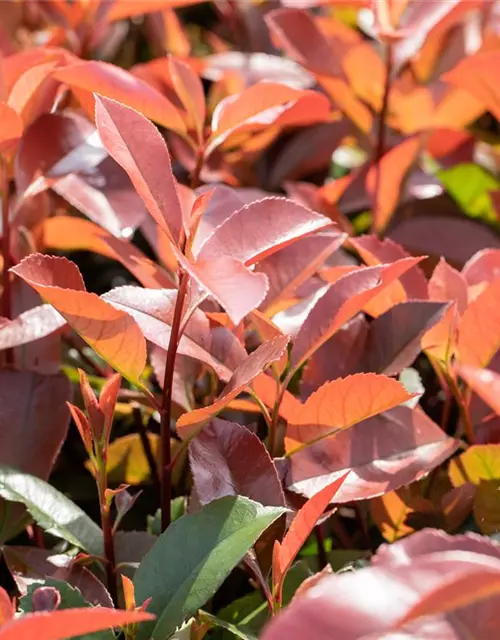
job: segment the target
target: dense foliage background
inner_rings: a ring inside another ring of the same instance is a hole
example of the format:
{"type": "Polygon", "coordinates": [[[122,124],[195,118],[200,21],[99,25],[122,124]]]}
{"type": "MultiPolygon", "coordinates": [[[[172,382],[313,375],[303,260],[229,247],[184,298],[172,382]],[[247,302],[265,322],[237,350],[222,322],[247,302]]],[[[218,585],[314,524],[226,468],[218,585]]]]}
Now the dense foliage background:
{"type": "Polygon", "coordinates": [[[500,313],[500,2],[485,0],[15,0],[0,3],[0,190],[1,194],[0,409],[0,639],[133,638],[356,639],[497,637],[500,623],[500,313]]]}

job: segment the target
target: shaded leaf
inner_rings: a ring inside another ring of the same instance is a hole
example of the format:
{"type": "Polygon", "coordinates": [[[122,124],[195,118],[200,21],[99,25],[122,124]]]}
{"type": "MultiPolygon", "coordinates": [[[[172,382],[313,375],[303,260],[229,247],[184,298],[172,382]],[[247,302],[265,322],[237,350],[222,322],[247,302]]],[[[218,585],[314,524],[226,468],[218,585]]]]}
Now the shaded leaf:
{"type": "Polygon", "coordinates": [[[368,373],[360,373],[326,383],[308,398],[288,424],[285,437],[285,448],[288,455],[292,454],[306,446],[313,444],[353,425],[408,401],[411,397],[400,383],[385,376],[368,373]]]}
{"type": "Polygon", "coordinates": [[[298,452],[290,456],[290,466],[286,480],[288,487],[293,491],[309,497],[347,471],[352,470],[336,497],[336,503],[370,498],[396,489],[421,478],[454,453],[458,446],[458,441],[449,437],[420,410],[401,406],[357,424],[298,452]]]}
{"type": "Polygon", "coordinates": [[[215,418],[189,444],[189,459],[197,501],[202,505],[227,495],[242,495],[268,506],[285,506],[285,498],[277,472],[272,460],[264,445],[255,434],[242,425],[215,418]]]}
{"type": "Polygon", "coordinates": [[[39,525],[50,533],[67,541],[91,554],[102,555],[102,533],[99,527],[74,503],[53,487],[46,482],[33,476],[16,470],[6,466],[0,466],[0,495],[7,500],[23,503],[39,525]]]}
{"type": "Polygon", "coordinates": [[[137,383],[146,363],[146,349],[144,337],[134,319],[124,312],[117,310],[94,294],[87,292],[80,273],[76,265],[66,259],[32,254],[11,270],[39,293],[44,300],[54,306],[76,332],[105,360],[131,382],[137,383]]]}
{"type": "Polygon", "coordinates": [[[23,122],[21,118],[15,110],[3,102],[0,102],[0,153],[4,153],[12,151],[23,134],[23,122]]]}
{"type": "Polygon", "coordinates": [[[134,578],[136,599],[139,603],[152,596],[149,610],[159,616],[157,624],[142,625],[138,632],[138,640],[149,638],[159,640],[169,636],[189,614],[193,615],[216,591],[230,572],[241,560],[263,531],[286,511],[280,507],[264,507],[246,498],[229,496],[208,504],[197,514],[184,516],[172,524],[158,539],[155,545],[142,562],[134,578]],[[195,533],[202,532],[202,536],[195,533]]]}

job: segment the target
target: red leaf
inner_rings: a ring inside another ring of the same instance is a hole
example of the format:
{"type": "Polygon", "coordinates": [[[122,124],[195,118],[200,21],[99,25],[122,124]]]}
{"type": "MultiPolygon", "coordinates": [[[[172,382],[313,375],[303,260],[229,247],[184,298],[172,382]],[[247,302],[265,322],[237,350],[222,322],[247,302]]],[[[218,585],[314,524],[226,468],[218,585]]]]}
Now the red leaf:
{"type": "Polygon", "coordinates": [[[0,459],[2,464],[14,467],[43,479],[47,479],[66,436],[69,420],[66,402],[71,399],[71,385],[64,375],[44,375],[27,371],[1,370],[0,376],[0,459]]]}
{"type": "Polygon", "coordinates": [[[277,253],[263,259],[256,267],[256,271],[263,273],[267,276],[269,283],[269,290],[262,306],[267,309],[272,303],[289,298],[325,261],[329,256],[341,247],[347,235],[336,230],[329,230],[309,237],[300,238],[292,245],[281,250],[277,253]]]}
{"type": "Polygon", "coordinates": [[[194,264],[187,260],[180,251],[176,251],[176,257],[182,266],[198,285],[202,291],[211,296],[225,309],[234,325],[238,325],[245,316],[260,305],[266,296],[268,288],[267,277],[263,274],[254,272],[239,261],[229,256],[222,256],[209,261],[200,260],[194,264]]]}
{"type": "Polygon", "coordinates": [[[406,258],[389,265],[382,265],[359,270],[346,275],[330,286],[326,292],[316,303],[308,315],[294,341],[291,357],[291,363],[294,370],[299,367],[346,322],[356,315],[367,303],[391,283],[419,262],[419,258],[406,258]]]}
{"type": "Polygon", "coordinates": [[[185,125],[176,108],[158,91],[149,84],[117,66],[105,62],[92,60],[79,62],[57,70],[53,75],[57,79],[75,89],[82,90],[91,98],[86,92],[95,93],[122,103],[139,112],[149,119],[165,127],[181,134],[185,132],[185,125]]]}
{"type": "Polygon", "coordinates": [[[339,432],[334,436],[306,448],[291,456],[287,484],[291,490],[309,497],[347,471],[352,471],[336,497],[337,502],[366,499],[392,491],[421,478],[455,452],[459,445],[458,441],[449,437],[420,410],[398,407],[339,432]]]}
{"type": "Polygon", "coordinates": [[[389,238],[405,247],[405,249],[416,255],[442,256],[456,267],[461,267],[472,255],[486,247],[491,248],[500,248],[500,241],[497,234],[483,225],[464,218],[454,217],[442,217],[434,215],[432,216],[420,216],[402,221],[389,232],[389,238]]]}
{"type": "Polygon", "coordinates": [[[213,500],[229,495],[242,495],[267,506],[285,506],[285,498],[277,472],[272,460],[263,443],[248,428],[236,423],[214,418],[189,444],[189,457],[196,498],[201,505],[207,504],[213,500]]]}
{"type": "Polygon", "coordinates": [[[450,71],[444,74],[443,79],[448,82],[458,87],[467,91],[482,103],[486,110],[490,111],[498,119],[500,119],[500,52],[491,50],[493,51],[480,51],[471,56],[466,56],[450,71]]]}
{"type": "Polygon", "coordinates": [[[456,302],[459,313],[462,314],[467,307],[468,301],[467,281],[463,275],[448,264],[444,258],[441,258],[433,273],[428,285],[429,289],[429,299],[437,301],[451,301],[456,302]]]}
{"type": "Polygon", "coordinates": [[[490,370],[464,365],[466,366],[457,366],[457,370],[461,378],[464,379],[471,389],[481,397],[481,399],[489,405],[497,415],[500,415],[500,374],[490,370]]]}
{"type": "Polygon", "coordinates": [[[0,153],[6,153],[12,151],[23,134],[23,121],[16,111],[6,104],[0,101],[0,153]]]}
{"type": "Polygon", "coordinates": [[[2,626],[0,630],[0,640],[18,640],[22,638],[37,638],[37,640],[67,640],[69,630],[72,635],[81,635],[118,626],[154,619],[154,615],[140,611],[123,611],[98,607],[91,608],[57,610],[50,612],[39,612],[23,615],[2,626]]]}
{"type": "Polygon", "coordinates": [[[182,212],[175,179],[172,173],[170,157],[165,143],[155,126],[140,114],[132,109],[112,100],[96,96],[96,125],[104,145],[110,154],[127,173],[147,208],[157,223],[174,242],[178,242],[182,228],[182,212]]]}
{"type": "Polygon", "coordinates": [[[500,278],[490,284],[475,300],[471,302],[462,316],[459,326],[458,349],[458,358],[461,364],[479,367],[486,367],[500,347],[500,308],[498,304],[500,297],[500,278]]]}
{"type": "MultiPolygon", "coordinates": [[[[134,318],[141,329],[146,339],[163,349],[168,350],[177,290],[151,290],[143,289],[133,286],[122,286],[114,289],[103,295],[103,299],[117,309],[124,311],[134,318]]],[[[215,341],[211,335],[207,318],[200,310],[196,310],[187,324],[184,333],[179,342],[178,353],[203,362],[214,369],[220,379],[228,381],[232,374],[232,369],[228,367],[227,360],[218,358],[214,346],[215,341]]]]}
{"type": "Polygon", "coordinates": [[[486,282],[490,283],[495,279],[500,277],[500,250],[496,249],[485,249],[475,254],[463,267],[462,274],[469,286],[479,285],[486,282]]]}
{"type": "Polygon", "coordinates": [[[270,364],[280,359],[286,348],[288,341],[288,337],[282,336],[262,344],[237,367],[227,385],[214,403],[181,416],[177,422],[177,430],[182,439],[190,438],[198,432],[201,426],[222,411],[227,404],[236,397],[270,364]]]}
{"type": "Polygon", "coordinates": [[[39,293],[44,300],[54,306],[76,332],[107,362],[132,382],[137,383],[146,363],[146,347],[143,335],[135,321],[127,314],[114,308],[96,295],[86,292],[81,275],[76,266],[66,259],[32,254],[11,270],[39,293]]]}
{"type": "Polygon", "coordinates": [[[224,142],[232,134],[238,131],[247,130],[275,125],[284,126],[295,126],[327,121],[329,117],[330,107],[328,99],[323,95],[314,91],[301,91],[281,84],[262,82],[245,89],[239,94],[227,97],[218,104],[212,118],[212,135],[208,143],[206,151],[207,155],[224,142]]]}
{"type": "Polygon", "coordinates": [[[285,437],[285,449],[288,455],[296,451],[333,435],[375,415],[402,404],[412,397],[399,382],[385,376],[369,373],[361,373],[332,381],[325,384],[308,398],[288,424],[285,437]]]}
{"type": "Polygon", "coordinates": [[[374,227],[377,232],[384,231],[398,204],[403,182],[415,159],[421,145],[420,136],[411,137],[392,149],[383,156],[378,164],[371,167],[366,176],[366,188],[372,199],[374,216],[374,227]]]}
{"type": "Polygon", "coordinates": [[[267,198],[253,202],[236,211],[217,227],[201,246],[198,257],[203,260],[213,260],[225,254],[248,265],[254,264],[303,237],[332,225],[332,221],[324,216],[315,213],[284,198],[267,198]]]}
{"type": "Polygon", "coordinates": [[[291,525],[282,542],[276,541],[273,556],[273,584],[276,592],[281,590],[284,579],[293,562],[326,508],[330,504],[349,473],[347,473],[320,491],[307,501],[305,505],[297,512],[291,525]]]}

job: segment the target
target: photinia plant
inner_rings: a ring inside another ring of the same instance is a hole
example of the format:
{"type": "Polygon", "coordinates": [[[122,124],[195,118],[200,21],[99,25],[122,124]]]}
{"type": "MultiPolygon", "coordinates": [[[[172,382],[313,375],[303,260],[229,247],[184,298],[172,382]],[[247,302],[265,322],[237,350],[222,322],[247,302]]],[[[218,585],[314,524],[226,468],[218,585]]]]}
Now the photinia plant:
{"type": "Polygon", "coordinates": [[[198,0],[32,0],[0,4],[0,189],[2,213],[0,255],[0,533],[1,543],[0,638],[123,638],[127,640],[297,638],[492,638],[498,628],[500,501],[500,274],[498,120],[500,111],[498,3],[479,0],[307,0],[202,2],[198,0]]]}

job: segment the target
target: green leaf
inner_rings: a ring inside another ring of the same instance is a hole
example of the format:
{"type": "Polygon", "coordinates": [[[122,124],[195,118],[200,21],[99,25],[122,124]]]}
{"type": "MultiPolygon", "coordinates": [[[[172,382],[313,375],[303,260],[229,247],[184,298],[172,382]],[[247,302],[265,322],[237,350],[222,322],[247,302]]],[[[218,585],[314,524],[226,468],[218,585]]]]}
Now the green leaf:
{"type": "Polygon", "coordinates": [[[192,615],[211,598],[231,571],[240,561],[266,528],[287,510],[281,507],[265,507],[244,497],[228,496],[212,502],[195,515],[185,515],[171,525],[158,539],[154,546],[141,563],[134,579],[136,601],[140,603],[152,596],[148,610],[158,616],[158,622],[143,624],[139,628],[137,640],[164,640],[172,635],[177,627],[188,615],[192,615]]]}
{"type": "Polygon", "coordinates": [[[488,192],[500,189],[500,182],[491,174],[479,165],[465,163],[438,172],[437,176],[450,195],[470,218],[478,218],[488,222],[495,222],[497,218],[491,197],[488,192]]]}
{"type": "Polygon", "coordinates": [[[30,514],[41,527],[54,536],[61,538],[93,555],[103,555],[103,544],[102,531],[87,514],[63,494],[46,482],[32,475],[23,473],[7,466],[0,465],[0,494],[4,499],[24,504],[30,514]]]}
{"type": "MultiPolygon", "coordinates": [[[[62,599],[57,609],[65,609],[87,607],[93,606],[85,600],[80,591],[67,583],[59,580],[49,578],[45,580],[33,583],[28,586],[26,595],[21,598],[19,602],[20,609],[24,613],[28,613],[33,611],[33,604],[32,599],[34,591],[41,586],[52,587],[58,590],[62,599]]],[[[78,636],[75,636],[75,640],[115,640],[115,635],[110,629],[97,632],[78,636]]]]}
{"type": "Polygon", "coordinates": [[[233,636],[241,639],[242,640],[251,640],[250,636],[247,635],[235,626],[230,623],[220,619],[215,616],[204,611],[198,611],[198,617],[201,622],[206,623],[211,625],[211,628],[221,628],[229,632],[233,636]]]}

